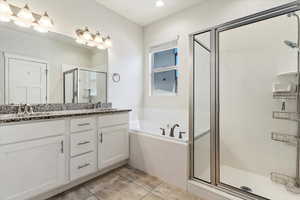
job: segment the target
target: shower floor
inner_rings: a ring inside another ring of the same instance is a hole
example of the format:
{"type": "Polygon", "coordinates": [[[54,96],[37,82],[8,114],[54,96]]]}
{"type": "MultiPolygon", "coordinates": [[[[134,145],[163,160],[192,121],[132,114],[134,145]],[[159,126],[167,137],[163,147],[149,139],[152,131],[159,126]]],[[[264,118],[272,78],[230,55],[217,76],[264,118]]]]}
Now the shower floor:
{"type": "MultiPolygon", "coordinates": [[[[221,182],[234,187],[239,188],[243,186],[246,186],[252,189],[252,193],[269,199],[276,200],[289,200],[296,199],[300,198],[300,195],[294,194],[286,190],[285,186],[278,184],[275,183],[271,181],[270,177],[268,177],[260,175],[254,173],[224,165],[222,166],[221,167],[221,171],[220,176],[221,182]]],[[[209,170],[207,170],[199,177],[208,177],[209,173],[209,170]]]]}

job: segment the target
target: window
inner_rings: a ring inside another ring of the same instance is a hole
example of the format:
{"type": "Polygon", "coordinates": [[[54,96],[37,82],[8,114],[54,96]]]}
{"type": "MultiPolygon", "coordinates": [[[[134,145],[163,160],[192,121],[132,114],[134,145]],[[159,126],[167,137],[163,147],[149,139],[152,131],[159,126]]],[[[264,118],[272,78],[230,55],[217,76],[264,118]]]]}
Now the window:
{"type": "Polygon", "coordinates": [[[156,51],[150,54],[151,60],[151,94],[154,95],[173,95],[177,94],[178,80],[178,50],[177,48],[173,48],[171,49],[164,50],[158,51],[156,51]]]}

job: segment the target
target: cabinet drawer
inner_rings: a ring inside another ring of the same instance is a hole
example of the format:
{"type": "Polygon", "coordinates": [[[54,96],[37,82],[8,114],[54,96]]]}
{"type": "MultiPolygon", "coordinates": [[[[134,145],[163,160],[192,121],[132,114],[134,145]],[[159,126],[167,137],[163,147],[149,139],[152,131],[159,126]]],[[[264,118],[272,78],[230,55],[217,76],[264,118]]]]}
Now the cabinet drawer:
{"type": "Polygon", "coordinates": [[[95,119],[93,118],[77,118],[75,119],[71,119],[71,132],[77,132],[81,131],[90,130],[95,128],[95,119]]]}
{"type": "Polygon", "coordinates": [[[129,122],[129,114],[127,113],[120,113],[122,114],[118,114],[104,115],[99,117],[98,120],[99,127],[105,127],[117,125],[126,124],[129,122]]]}
{"type": "Polygon", "coordinates": [[[71,135],[71,156],[74,156],[92,151],[96,152],[95,151],[95,146],[96,134],[94,130],[90,131],[88,131],[71,135]]]}
{"type": "Polygon", "coordinates": [[[56,120],[58,121],[36,122],[21,124],[16,124],[6,125],[0,126],[0,145],[25,141],[31,140],[48,137],[51,136],[59,135],[63,135],[65,132],[66,125],[65,120],[56,120]]]}
{"type": "Polygon", "coordinates": [[[97,167],[96,166],[96,153],[94,152],[90,152],[92,153],[85,154],[71,159],[70,166],[70,175],[71,181],[90,174],[96,171],[97,167]]]}

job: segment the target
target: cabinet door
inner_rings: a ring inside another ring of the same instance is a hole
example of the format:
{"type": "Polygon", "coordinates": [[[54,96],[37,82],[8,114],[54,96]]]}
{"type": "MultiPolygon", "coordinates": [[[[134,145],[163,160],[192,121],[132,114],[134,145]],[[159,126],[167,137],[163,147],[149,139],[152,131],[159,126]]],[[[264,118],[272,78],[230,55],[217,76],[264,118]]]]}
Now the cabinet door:
{"type": "Polygon", "coordinates": [[[23,200],[44,192],[50,189],[54,188],[63,184],[65,180],[65,165],[64,142],[64,136],[49,138],[38,140],[2,146],[0,146],[0,195],[0,200],[23,200]]]}
{"type": "Polygon", "coordinates": [[[99,140],[99,144],[98,146],[99,150],[98,155],[99,156],[98,161],[98,165],[99,169],[102,169],[110,166],[124,160],[128,159],[129,155],[129,142],[128,129],[128,125],[124,125],[120,126],[117,126],[105,128],[100,129],[98,133],[99,140]]]}

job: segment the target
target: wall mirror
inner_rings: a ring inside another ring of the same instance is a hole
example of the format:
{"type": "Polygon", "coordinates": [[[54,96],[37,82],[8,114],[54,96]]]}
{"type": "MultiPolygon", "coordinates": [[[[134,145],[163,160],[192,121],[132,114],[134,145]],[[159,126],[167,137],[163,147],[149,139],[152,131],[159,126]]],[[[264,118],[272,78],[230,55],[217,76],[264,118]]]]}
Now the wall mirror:
{"type": "Polygon", "coordinates": [[[39,33],[30,29],[20,28],[13,25],[2,25],[0,27],[0,104],[34,104],[57,103],[81,103],[106,102],[107,96],[107,50],[100,50],[95,47],[89,47],[77,44],[73,38],[53,32],[45,33],[39,33]]]}

